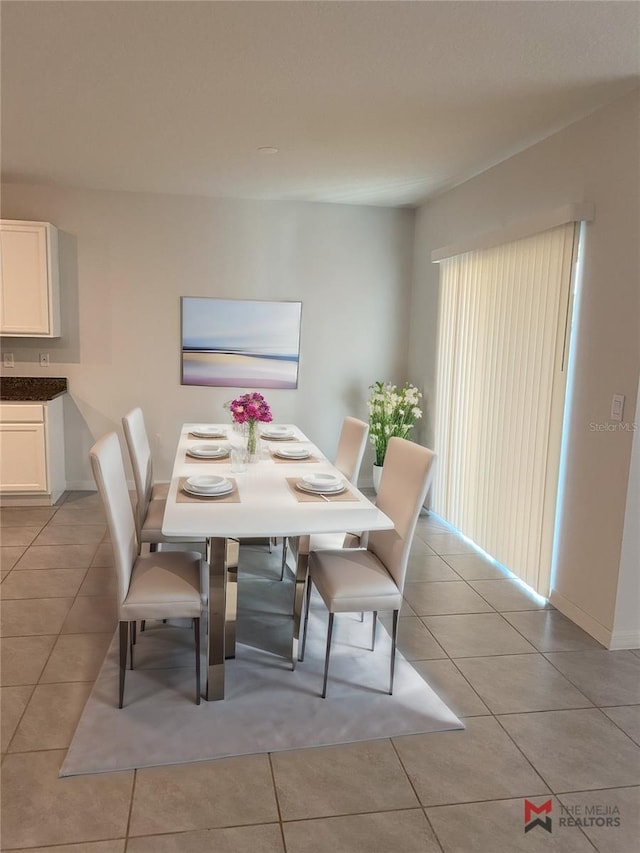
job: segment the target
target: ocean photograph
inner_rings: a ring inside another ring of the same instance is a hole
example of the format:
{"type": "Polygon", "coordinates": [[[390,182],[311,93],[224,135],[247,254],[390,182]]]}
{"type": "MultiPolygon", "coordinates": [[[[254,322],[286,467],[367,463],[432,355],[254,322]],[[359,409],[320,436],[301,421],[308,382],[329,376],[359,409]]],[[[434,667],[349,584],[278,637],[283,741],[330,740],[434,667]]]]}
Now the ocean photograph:
{"type": "Polygon", "coordinates": [[[299,352],[302,302],[283,301],[234,300],[202,297],[181,297],[182,315],[182,385],[296,389],[298,382],[299,352]]]}

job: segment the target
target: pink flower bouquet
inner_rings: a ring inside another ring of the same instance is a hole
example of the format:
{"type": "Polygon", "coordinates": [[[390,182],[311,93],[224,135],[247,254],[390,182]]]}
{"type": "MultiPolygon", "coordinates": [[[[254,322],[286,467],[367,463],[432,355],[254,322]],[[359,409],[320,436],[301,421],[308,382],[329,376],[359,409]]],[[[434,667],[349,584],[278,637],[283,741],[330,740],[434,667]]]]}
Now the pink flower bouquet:
{"type": "Polygon", "coordinates": [[[249,392],[229,402],[227,406],[231,412],[234,423],[248,425],[247,449],[250,455],[256,454],[257,440],[256,423],[261,422],[272,422],[272,414],[269,406],[264,397],[259,392],[249,392]]]}

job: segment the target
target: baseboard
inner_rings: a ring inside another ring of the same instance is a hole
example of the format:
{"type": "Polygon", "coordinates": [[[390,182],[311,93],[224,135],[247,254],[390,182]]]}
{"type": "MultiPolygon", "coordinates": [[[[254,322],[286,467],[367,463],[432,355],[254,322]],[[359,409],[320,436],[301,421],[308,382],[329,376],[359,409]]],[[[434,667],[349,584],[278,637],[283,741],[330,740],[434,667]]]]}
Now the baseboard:
{"type": "Polygon", "coordinates": [[[550,603],[577,625],[608,649],[611,648],[612,630],[603,625],[596,620],[583,610],[561,594],[557,590],[552,589],[549,596],[550,603]]]}
{"type": "Polygon", "coordinates": [[[588,633],[609,650],[640,649],[640,627],[629,630],[608,629],[576,605],[564,597],[556,590],[552,590],[549,599],[552,605],[588,633]]]}
{"type": "Polygon", "coordinates": [[[97,491],[95,482],[92,478],[91,480],[81,481],[67,481],[67,491],[91,491],[93,492],[97,491]]]}
{"type": "Polygon", "coordinates": [[[55,504],[55,500],[51,496],[25,495],[3,495],[0,499],[0,506],[5,507],[49,507],[55,504]]]}
{"type": "MultiPolygon", "coordinates": [[[[79,481],[71,481],[67,482],[66,491],[83,491],[96,492],[97,490],[95,482],[92,478],[91,480],[79,481]]],[[[133,480],[127,482],[128,489],[131,491],[135,490],[135,484],[133,480]]]]}
{"type": "Polygon", "coordinates": [[[629,631],[616,631],[614,628],[609,648],[613,650],[634,649],[640,648],[640,629],[637,629],[629,631]]]}

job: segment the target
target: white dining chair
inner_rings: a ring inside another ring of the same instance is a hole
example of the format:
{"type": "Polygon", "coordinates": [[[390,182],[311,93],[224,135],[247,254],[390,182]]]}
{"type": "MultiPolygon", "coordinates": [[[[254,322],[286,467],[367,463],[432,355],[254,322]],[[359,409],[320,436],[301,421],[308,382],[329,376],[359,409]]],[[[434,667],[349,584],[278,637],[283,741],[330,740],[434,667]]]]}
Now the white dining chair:
{"type": "MultiPolygon", "coordinates": [[[[367,423],[348,415],[344,420],[338,443],[334,465],[350,483],[356,485],[369,434],[369,427],[367,423]]],[[[357,547],[359,540],[358,534],[350,533],[334,533],[332,534],[318,534],[311,536],[307,535],[283,540],[283,548],[280,581],[284,578],[288,550],[292,553],[297,569],[297,576],[306,570],[310,550],[324,548],[357,547]]]]}
{"type": "Polygon", "coordinates": [[[94,478],[103,504],[114,553],[114,559],[117,576],[119,623],[119,708],[123,708],[127,653],[132,670],[136,621],[140,620],[193,619],[196,666],[196,703],[200,705],[200,618],[206,602],[208,579],[208,567],[201,554],[194,551],[153,551],[141,556],[133,511],[129,495],[119,441],[115,433],[109,433],[98,440],[91,449],[89,454],[94,478]]]}
{"type": "Polygon", "coordinates": [[[408,559],[418,517],[430,486],[435,455],[431,450],[404,439],[395,437],[390,439],[385,457],[377,501],[378,508],[393,520],[394,529],[373,531],[368,534],[366,548],[321,550],[311,550],[309,557],[304,626],[300,660],[304,659],[312,585],[316,588],[329,612],[328,628],[322,697],[326,696],[332,635],[335,614],[345,612],[373,612],[372,651],[374,646],[378,611],[392,611],[393,615],[389,694],[393,692],[399,611],[401,606],[408,559]]]}
{"type": "MultiPolygon", "coordinates": [[[[142,410],[137,406],[122,418],[122,425],[134,477],[136,497],[136,524],[139,541],[150,544],[153,551],[159,543],[177,541],[162,534],[162,524],[169,484],[154,484],[153,479],[153,465],[149,441],[142,410]]],[[[193,539],[180,541],[202,541],[193,539]]]]}
{"type": "MultiPolygon", "coordinates": [[[[191,544],[206,550],[205,539],[190,537],[174,537],[163,535],[162,528],[169,484],[157,484],[153,482],[153,467],[151,451],[143,413],[140,407],[136,407],[122,418],[122,424],[134,478],[136,497],[136,526],[139,542],[148,544],[151,551],[157,550],[158,546],[170,544],[191,544]]],[[[229,539],[227,545],[227,564],[230,569],[237,569],[239,560],[239,540],[229,539]]],[[[144,619],[141,624],[141,630],[145,630],[146,624],[144,619]]]]}

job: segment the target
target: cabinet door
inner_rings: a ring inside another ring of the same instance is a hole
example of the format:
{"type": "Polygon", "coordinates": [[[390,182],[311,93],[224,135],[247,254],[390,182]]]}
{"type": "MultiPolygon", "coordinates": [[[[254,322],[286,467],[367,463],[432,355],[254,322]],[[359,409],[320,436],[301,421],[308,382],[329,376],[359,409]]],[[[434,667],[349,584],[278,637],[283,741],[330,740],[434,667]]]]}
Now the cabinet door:
{"type": "Polygon", "coordinates": [[[9,424],[0,424],[0,493],[17,492],[48,492],[44,423],[11,423],[9,424]]]}
{"type": "Polygon", "coordinates": [[[1,263],[0,334],[12,336],[57,336],[59,332],[59,310],[57,306],[57,252],[56,229],[45,223],[21,223],[5,221],[0,226],[0,257],[1,263]]]}

